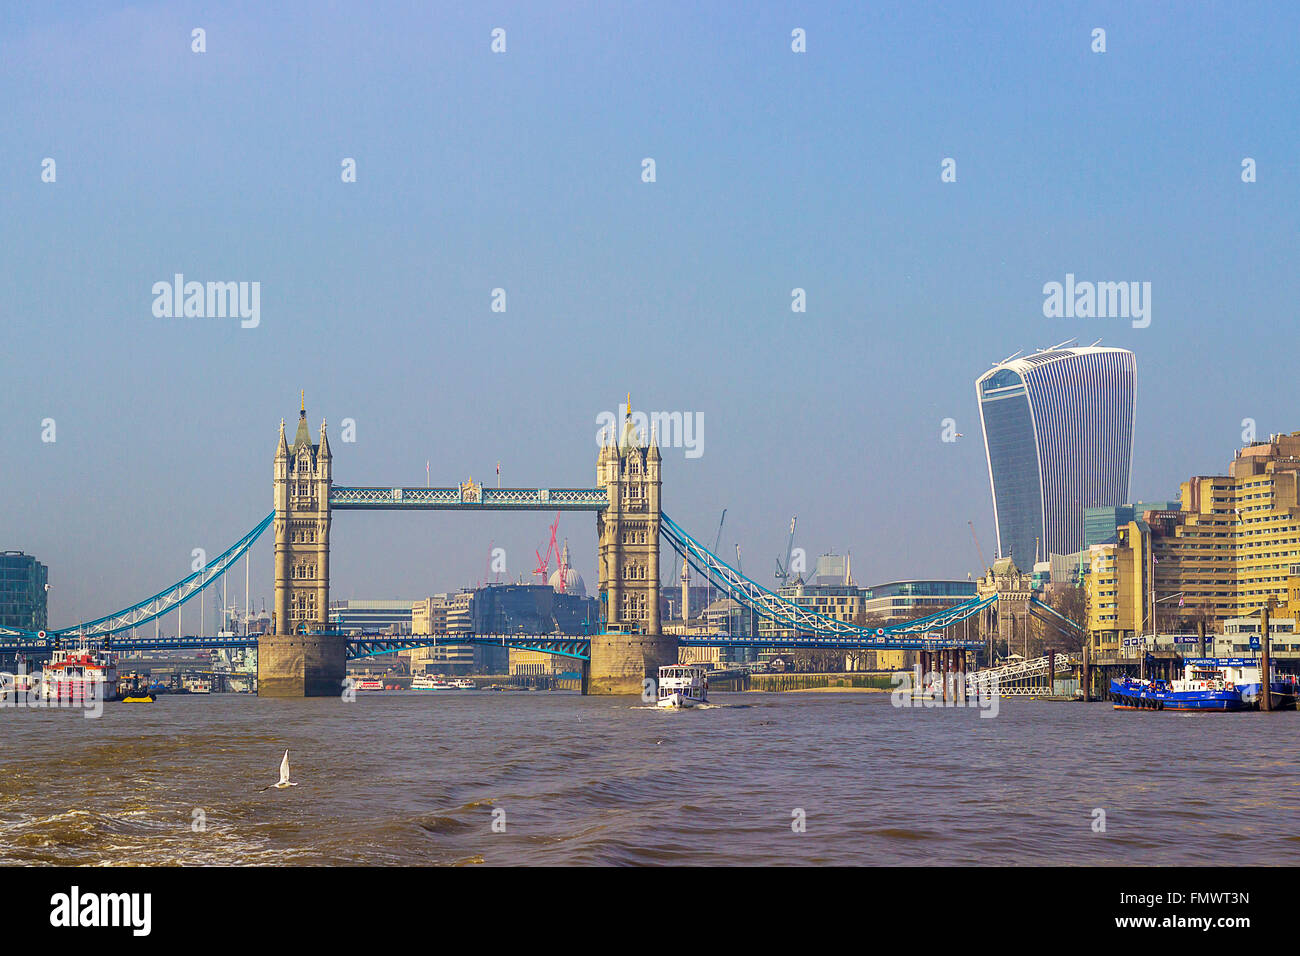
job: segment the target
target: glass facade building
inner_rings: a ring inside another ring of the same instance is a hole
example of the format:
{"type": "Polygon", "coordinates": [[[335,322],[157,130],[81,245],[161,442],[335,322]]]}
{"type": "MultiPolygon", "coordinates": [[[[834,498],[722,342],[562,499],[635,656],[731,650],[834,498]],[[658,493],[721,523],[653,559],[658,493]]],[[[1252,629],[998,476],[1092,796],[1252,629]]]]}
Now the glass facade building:
{"type": "Polygon", "coordinates": [[[946,580],[909,580],[876,585],[865,590],[864,610],[868,616],[896,621],[903,621],[915,619],[952,605],[976,598],[977,588],[973,581],[946,580]]]}
{"type": "Polygon", "coordinates": [[[1143,502],[1109,507],[1089,507],[1084,509],[1084,547],[1089,548],[1094,545],[1117,543],[1117,528],[1139,518],[1140,519],[1145,511],[1178,511],[1181,507],[1181,502],[1168,500],[1152,503],[1143,502]]]}
{"type": "Polygon", "coordinates": [[[999,363],[978,378],[976,386],[992,491],[999,556],[1010,557],[1024,570],[1053,553],[1070,554],[1084,547],[1084,508],[1118,506],[1128,501],[1136,385],[1136,364],[1133,352],[1114,348],[1087,347],[1052,349],[999,363]]]}
{"type": "Polygon", "coordinates": [[[31,631],[38,631],[47,628],[47,590],[48,573],[46,566],[34,558],[19,551],[7,551],[0,554],[0,626],[31,631]]]}

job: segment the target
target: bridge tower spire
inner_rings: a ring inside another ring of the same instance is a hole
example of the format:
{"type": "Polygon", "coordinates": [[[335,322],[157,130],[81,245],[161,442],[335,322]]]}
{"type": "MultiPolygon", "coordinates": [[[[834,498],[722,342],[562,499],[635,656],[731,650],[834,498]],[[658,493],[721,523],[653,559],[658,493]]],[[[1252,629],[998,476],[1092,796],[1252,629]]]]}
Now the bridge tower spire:
{"type": "Polygon", "coordinates": [[[620,435],[608,435],[597,459],[597,485],[606,489],[609,506],[597,514],[599,593],[606,634],[592,637],[590,692],[607,694],[640,693],[645,677],[657,677],[658,666],[677,663],[676,638],[662,634],[660,614],[659,534],[661,518],[661,455],[652,432],[648,444],[644,441],[648,423],[644,413],[634,414],[628,406],[620,435]]]}

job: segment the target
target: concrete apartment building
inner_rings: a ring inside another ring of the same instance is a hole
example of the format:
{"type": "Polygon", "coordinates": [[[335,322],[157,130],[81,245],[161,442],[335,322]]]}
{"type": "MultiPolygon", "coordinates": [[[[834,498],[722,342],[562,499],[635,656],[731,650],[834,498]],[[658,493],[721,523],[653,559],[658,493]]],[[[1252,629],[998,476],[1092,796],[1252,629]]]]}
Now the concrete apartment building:
{"type": "Polygon", "coordinates": [[[1271,598],[1277,618],[1300,616],[1300,431],[1252,444],[1238,451],[1226,475],[1193,477],[1181,484],[1181,509],[1150,511],[1117,528],[1117,542],[1091,548],[1091,568],[1085,577],[1088,600],[1088,628],[1095,648],[1103,655],[1118,650],[1124,637],[1191,629],[1202,616],[1209,631],[1222,633],[1227,620],[1258,612],[1271,598]]]}

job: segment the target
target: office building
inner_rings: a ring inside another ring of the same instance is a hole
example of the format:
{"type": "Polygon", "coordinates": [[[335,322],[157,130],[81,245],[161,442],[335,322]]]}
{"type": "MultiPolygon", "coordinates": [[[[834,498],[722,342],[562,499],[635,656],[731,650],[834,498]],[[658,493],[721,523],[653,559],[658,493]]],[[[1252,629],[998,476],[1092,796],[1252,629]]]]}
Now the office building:
{"type": "Polygon", "coordinates": [[[1118,529],[1116,543],[1094,547],[1090,571],[1085,577],[1089,601],[1089,633],[1101,652],[1123,647],[1124,637],[1192,630],[1201,618],[1209,630],[1220,631],[1227,620],[1256,613],[1271,600],[1277,618],[1300,617],[1300,432],[1287,435],[1277,435],[1239,450],[1225,475],[1193,477],[1181,484],[1180,509],[1147,512],[1118,529]]]}
{"type": "Polygon", "coordinates": [[[1180,501],[1143,502],[1114,506],[1088,507],[1084,509],[1084,537],[1083,546],[1085,550],[1093,545],[1114,543],[1117,539],[1117,528],[1142,516],[1145,511],[1158,511],[1179,510],[1180,501]]]}
{"type": "Polygon", "coordinates": [[[407,634],[412,633],[412,609],[415,602],[411,600],[363,600],[350,599],[331,601],[329,605],[331,626],[346,633],[407,634]]]}
{"type": "Polygon", "coordinates": [[[29,631],[39,631],[47,628],[47,595],[48,571],[46,566],[31,556],[19,551],[6,551],[0,554],[0,626],[29,631]]]}
{"type": "Polygon", "coordinates": [[[1135,355],[1125,349],[1093,347],[1056,348],[1001,362],[978,378],[976,386],[992,493],[999,557],[1012,557],[1020,567],[1029,568],[1054,553],[1068,554],[1084,548],[1084,508],[1121,505],[1129,499],[1136,375],[1135,355]]]}
{"type": "Polygon", "coordinates": [[[863,609],[869,619],[893,623],[899,623],[923,617],[945,608],[971,600],[976,596],[976,585],[974,581],[946,580],[907,580],[880,584],[866,589],[863,609]]]}
{"type": "MultiPolygon", "coordinates": [[[[48,576],[47,567],[33,557],[20,551],[6,551],[0,554],[0,626],[27,631],[39,631],[47,628],[47,590],[48,576]]],[[[0,668],[11,668],[15,666],[17,654],[0,654],[0,668]]]]}

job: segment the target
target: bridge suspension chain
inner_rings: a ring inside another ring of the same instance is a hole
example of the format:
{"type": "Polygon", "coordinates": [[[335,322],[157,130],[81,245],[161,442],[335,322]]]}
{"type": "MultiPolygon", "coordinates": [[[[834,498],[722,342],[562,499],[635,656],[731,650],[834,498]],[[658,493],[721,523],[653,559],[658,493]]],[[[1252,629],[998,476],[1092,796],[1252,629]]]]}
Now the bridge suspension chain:
{"type": "MultiPolygon", "coordinates": [[[[870,628],[825,616],[781,596],[746,577],[713,554],[665,514],[661,514],[661,534],[677,552],[732,599],[762,616],[799,632],[834,638],[851,639],[866,646],[897,644],[900,637],[938,630],[967,619],[995,602],[996,595],[981,599],[977,598],[903,624],[870,628]]],[[[977,640],[959,642],[973,646],[983,643],[977,640]]],[[[906,641],[908,646],[923,643],[913,638],[906,641]]]]}
{"type": "MultiPolygon", "coordinates": [[[[184,604],[220,578],[232,565],[238,561],[270,526],[275,515],[271,512],[241,539],[203,568],[160,592],[130,607],[88,622],[50,632],[53,638],[83,633],[89,637],[106,637],[127,631],[153,621],[184,604]]],[[[40,640],[36,632],[7,632],[33,642],[40,640]]]]}

